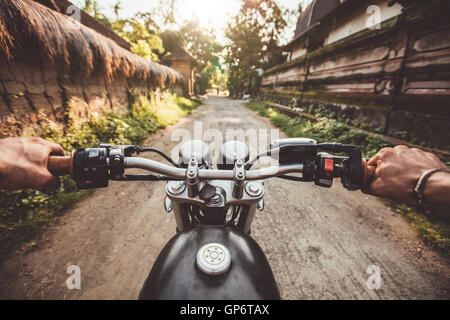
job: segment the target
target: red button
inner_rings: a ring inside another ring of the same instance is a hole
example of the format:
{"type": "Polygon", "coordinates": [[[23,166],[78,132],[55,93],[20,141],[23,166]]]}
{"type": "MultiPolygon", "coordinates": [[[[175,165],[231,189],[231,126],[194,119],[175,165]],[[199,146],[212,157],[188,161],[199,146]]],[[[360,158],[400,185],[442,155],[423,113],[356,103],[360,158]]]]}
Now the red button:
{"type": "Polygon", "coordinates": [[[325,159],[325,163],[324,170],[326,172],[333,172],[334,170],[334,163],[333,159],[325,159]]]}

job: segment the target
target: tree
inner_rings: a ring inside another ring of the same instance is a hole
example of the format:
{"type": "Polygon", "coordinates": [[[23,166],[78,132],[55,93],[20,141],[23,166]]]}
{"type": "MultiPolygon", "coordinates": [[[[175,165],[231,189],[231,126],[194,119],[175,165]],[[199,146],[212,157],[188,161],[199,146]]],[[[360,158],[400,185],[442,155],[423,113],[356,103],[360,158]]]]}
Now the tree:
{"type": "Polygon", "coordinates": [[[179,30],[167,30],[159,34],[164,44],[163,45],[165,50],[164,55],[167,55],[179,48],[185,48],[198,60],[198,77],[196,83],[195,90],[197,94],[204,94],[213,84],[215,79],[219,79],[216,73],[223,73],[223,69],[221,68],[219,55],[222,50],[222,48],[216,40],[212,32],[200,27],[199,21],[195,20],[191,20],[184,23],[179,30]]]}
{"type": "Polygon", "coordinates": [[[227,25],[226,36],[231,42],[226,47],[226,60],[229,76],[228,83],[228,87],[232,96],[237,96],[244,93],[254,95],[258,93],[261,77],[262,55],[270,43],[278,43],[280,36],[287,25],[285,17],[287,11],[283,11],[274,0],[244,0],[238,15],[227,25]]]}
{"type": "Polygon", "coordinates": [[[186,45],[186,41],[185,37],[180,31],[176,30],[166,30],[162,32],[159,35],[162,40],[163,44],[163,46],[165,50],[161,57],[169,54],[173,52],[178,48],[182,48],[186,45]]]}
{"type": "Polygon", "coordinates": [[[119,35],[131,44],[131,51],[141,56],[156,62],[159,62],[159,57],[164,51],[163,43],[158,34],[160,30],[158,26],[153,20],[151,15],[146,13],[141,13],[130,19],[119,19],[111,23],[111,28],[119,35]]]}
{"type": "Polygon", "coordinates": [[[200,24],[198,20],[190,20],[185,23],[180,30],[185,40],[185,46],[188,51],[197,59],[200,65],[201,69],[205,68],[209,62],[215,66],[219,66],[219,53],[222,49],[222,48],[217,41],[212,31],[200,27],[200,24]]]}
{"type": "Polygon", "coordinates": [[[215,78],[217,78],[217,73],[223,73],[220,63],[219,53],[222,51],[222,48],[216,39],[212,31],[200,27],[199,20],[190,20],[192,21],[187,21],[180,31],[185,39],[185,47],[197,60],[199,65],[198,68],[198,76],[195,88],[196,94],[204,94],[208,88],[212,87],[215,78]]]}
{"type": "Polygon", "coordinates": [[[83,11],[84,11],[98,20],[109,27],[111,27],[111,21],[102,13],[96,0],[85,0],[85,5],[82,7],[83,11]]]}

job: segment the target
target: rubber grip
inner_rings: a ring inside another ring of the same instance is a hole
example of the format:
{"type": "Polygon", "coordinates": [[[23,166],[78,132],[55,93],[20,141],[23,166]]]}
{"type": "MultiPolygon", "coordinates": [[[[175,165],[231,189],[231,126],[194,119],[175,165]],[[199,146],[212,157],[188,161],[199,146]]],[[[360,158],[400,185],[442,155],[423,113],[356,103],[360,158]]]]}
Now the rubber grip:
{"type": "Polygon", "coordinates": [[[48,165],[47,165],[49,172],[53,174],[54,176],[58,176],[71,175],[73,178],[73,162],[74,152],[72,152],[71,155],[67,156],[50,156],[48,160],[48,165]]]}
{"type": "Polygon", "coordinates": [[[363,187],[364,186],[365,186],[373,180],[375,176],[376,167],[367,165],[367,161],[364,159],[362,160],[362,164],[364,171],[363,187]]]}

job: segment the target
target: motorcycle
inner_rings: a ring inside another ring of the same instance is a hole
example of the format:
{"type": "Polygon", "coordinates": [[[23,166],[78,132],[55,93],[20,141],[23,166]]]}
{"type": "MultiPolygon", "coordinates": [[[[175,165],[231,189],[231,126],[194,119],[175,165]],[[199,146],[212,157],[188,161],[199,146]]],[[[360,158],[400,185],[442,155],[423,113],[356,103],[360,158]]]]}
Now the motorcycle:
{"type": "Polygon", "coordinates": [[[164,205],[166,211],[174,214],[176,222],[176,234],[162,250],[142,288],[139,299],[146,300],[226,300],[230,299],[249,300],[280,300],[280,293],[272,271],[264,252],[250,234],[256,210],[264,211],[264,179],[275,178],[305,182],[313,182],[318,186],[330,188],[334,178],[340,178],[344,187],[352,191],[361,189],[375,172],[362,157],[360,147],[336,143],[317,143],[314,139],[294,138],[274,141],[267,152],[250,160],[248,145],[239,141],[228,141],[221,147],[217,161],[217,170],[213,167],[208,145],[198,139],[181,144],[178,163],[157,149],[126,145],[121,146],[101,145],[97,148],[80,149],[65,157],[50,157],[48,164],[49,170],[55,175],[71,175],[80,189],[106,188],[110,180],[119,181],[167,181],[164,205]],[[252,166],[263,157],[270,157],[278,161],[277,165],[251,171],[252,166]],[[154,152],[163,157],[171,165],[140,157],[132,157],[144,152],[154,152]],[[126,174],[127,169],[142,169],[153,174],[126,174]],[[331,153],[345,154],[347,156],[336,156],[331,153]]]}

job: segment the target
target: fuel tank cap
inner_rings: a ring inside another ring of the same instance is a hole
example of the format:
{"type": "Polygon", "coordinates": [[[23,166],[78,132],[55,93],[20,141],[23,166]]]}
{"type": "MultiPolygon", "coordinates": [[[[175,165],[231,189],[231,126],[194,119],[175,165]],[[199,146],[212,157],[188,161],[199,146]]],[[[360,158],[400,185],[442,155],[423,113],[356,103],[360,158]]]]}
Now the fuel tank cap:
{"type": "Polygon", "coordinates": [[[221,275],[227,272],[231,265],[231,254],[227,247],[221,244],[217,243],[210,243],[205,245],[200,248],[197,254],[197,259],[196,263],[198,268],[204,273],[211,276],[216,276],[221,275]]]}

